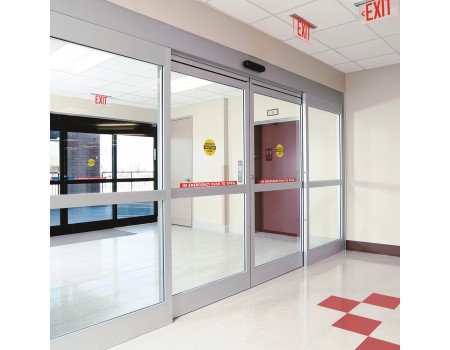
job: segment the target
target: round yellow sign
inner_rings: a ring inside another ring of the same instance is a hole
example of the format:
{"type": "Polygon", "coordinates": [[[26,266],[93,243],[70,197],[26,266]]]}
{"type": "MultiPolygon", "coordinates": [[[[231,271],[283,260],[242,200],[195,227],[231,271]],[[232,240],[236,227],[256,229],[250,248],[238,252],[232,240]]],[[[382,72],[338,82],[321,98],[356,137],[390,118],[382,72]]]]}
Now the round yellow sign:
{"type": "Polygon", "coordinates": [[[276,154],[278,158],[282,158],[284,154],[284,148],[282,144],[278,144],[276,147],[276,154]]]}
{"type": "Polygon", "coordinates": [[[214,141],[210,139],[207,139],[204,143],[204,151],[206,155],[210,156],[214,155],[214,154],[216,150],[216,145],[214,141]]]}
{"type": "Polygon", "coordinates": [[[89,167],[93,167],[95,164],[95,160],[91,158],[89,158],[87,163],[89,167]]]}

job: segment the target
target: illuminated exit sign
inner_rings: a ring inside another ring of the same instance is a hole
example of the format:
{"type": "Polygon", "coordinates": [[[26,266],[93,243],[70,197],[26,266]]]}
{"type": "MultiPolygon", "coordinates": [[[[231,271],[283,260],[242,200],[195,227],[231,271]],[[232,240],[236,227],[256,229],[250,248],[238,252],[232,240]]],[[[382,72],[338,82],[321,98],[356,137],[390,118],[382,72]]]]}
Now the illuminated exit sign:
{"type": "Polygon", "coordinates": [[[97,105],[101,105],[106,106],[107,104],[107,98],[110,96],[95,94],[93,94],[94,101],[92,102],[97,105]]]}
{"type": "Polygon", "coordinates": [[[291,14],[293,15],[289,15],[293,18],[293,28],[294,36],[299,38],[309,43],[310,41],[310,37],[311,29],[313,29],[317,28],[317,27],[296,14],[291,14]]]}
{"type": "Polygon", "coordinates": [[[359,9],[359,13],[364,23],[370,23],[370,22],[388,17],[399,15],[399,0],[375,0],[371,1],[370,0],[366,0],[354,4],[359,9]]]}

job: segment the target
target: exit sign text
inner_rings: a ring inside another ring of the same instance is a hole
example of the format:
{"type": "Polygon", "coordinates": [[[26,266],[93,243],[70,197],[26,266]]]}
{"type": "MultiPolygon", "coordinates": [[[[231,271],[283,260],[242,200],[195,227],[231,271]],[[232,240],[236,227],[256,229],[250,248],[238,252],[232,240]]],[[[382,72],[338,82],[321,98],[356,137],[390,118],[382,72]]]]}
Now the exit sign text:
{"type": "Polygon", "coordinates": [[[366,22],[370,22],[379,19],[390,16],[391,14],[391,0],[375,0],[361,4],[360,9],[361,16],[363,16],[366,22]]]}
{"type": "Polygon", "coordinates": [[[94,95],[94,103],[98,105],[102,105],[106,106],[107,104],[107,97],[109,96],[101,95],[96,95],[98,94],[94,95]]]}

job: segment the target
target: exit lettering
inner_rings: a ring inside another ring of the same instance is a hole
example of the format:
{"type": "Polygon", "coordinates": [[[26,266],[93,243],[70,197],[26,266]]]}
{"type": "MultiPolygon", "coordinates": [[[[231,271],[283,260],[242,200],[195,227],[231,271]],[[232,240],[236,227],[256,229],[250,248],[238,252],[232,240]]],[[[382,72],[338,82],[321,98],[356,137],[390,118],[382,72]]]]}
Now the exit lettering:
{"type": "Polygon", "coordinates": [[[391,15],[391,7],[390,0],[375,0],[377,1],[373,1],[366,3],[365,4],[364,9],[361,13],[362,16],[365,17],[366,22],[369,22],[374,20],[383,18],[391,15]]]}
{"type": "Polygon", "coordinates": [[[298,22],[297,28],[298,28],[297,32],[298,36],[306,41],[309,41],[310,39],[310,29],[311,27],[306,23],[299,20],[298,20],[297,24],[298,22]]]}
{"type": "Polygon", "coordinates": [[[100,105],[106,105],[107,103],[107,96],[101,95],[94,95],[94,103],[100,105]]]}

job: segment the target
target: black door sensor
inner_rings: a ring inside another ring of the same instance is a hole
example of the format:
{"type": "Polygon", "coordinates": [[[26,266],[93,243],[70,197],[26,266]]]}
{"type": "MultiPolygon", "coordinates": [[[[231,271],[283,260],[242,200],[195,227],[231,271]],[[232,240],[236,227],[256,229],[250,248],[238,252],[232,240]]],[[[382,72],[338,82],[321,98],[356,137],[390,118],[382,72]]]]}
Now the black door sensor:
{"type": "Polygon", "coordinates": [[[265,66],[258,64],[258,63],[247,60],[243,62],[244,67],[245,67],[252,70],[259,72],[264,72],[265,70],[265,66]]]}

